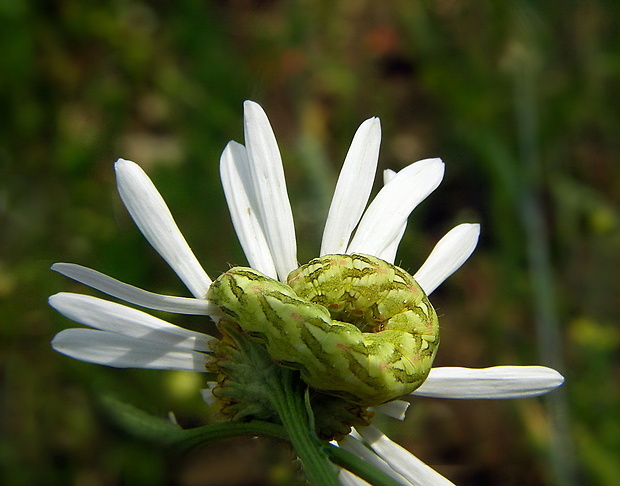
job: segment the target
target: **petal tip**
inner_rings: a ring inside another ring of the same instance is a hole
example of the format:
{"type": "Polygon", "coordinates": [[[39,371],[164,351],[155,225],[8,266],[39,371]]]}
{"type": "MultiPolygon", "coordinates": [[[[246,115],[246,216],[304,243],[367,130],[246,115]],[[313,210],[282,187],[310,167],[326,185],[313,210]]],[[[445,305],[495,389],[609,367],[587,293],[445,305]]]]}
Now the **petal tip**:
{"type": "Polygon", "coordinates": [[[368,126],[373,129],[380,129],[381,125],[379,117],[375,116],[373,116],[364,121],[360,126],[368,126]]]}
{"type": "Polygon", "coordinates": [[[255,113],[260,113],[264,114],[265,113],[261,105],[258,103],[254,101],[250,100],[245,100],[243,104],[244,113],[247,117],[248,114],[255,113]]]}
{"type": "Polygon", "coordinates": [[[480,236],[481,230],[481,223],[463,223],[456,227],[461,227],[464,234],[469,236],[473,240],[477,243],[480,236]]]}
{"type": "Polygon", "coordinates": [[[115,170],[122,169],[124,165],[126,167],[130,165],[137,165],[132,161],[122,158],[118,158],[114,164],[115,170]]]}
{"type": "Polygon", "coordinates": [[[51,346],[54,350],[63,354],[66,354],[66,348],[67,334],[71,333],[72,329],[64,329],[55,335],[50,342],[51,346]]]}
{"type": "Polygon", "coordinates": [[[550,379],[554,380],[553,381],[553,388],[556,388],[564,384],[565,380],[565,378],[561,373],[554,369],[550,368],[549,369],[550,379]]]}
{"type": "Polygon", "coordinates": [[[117,178],[117,182],[124,177],[132,173],[140,172],[144,172],[140,166],[134,162],[126,159],[119,158],[115,163],[114,166],[115,173],[117,178]]]}

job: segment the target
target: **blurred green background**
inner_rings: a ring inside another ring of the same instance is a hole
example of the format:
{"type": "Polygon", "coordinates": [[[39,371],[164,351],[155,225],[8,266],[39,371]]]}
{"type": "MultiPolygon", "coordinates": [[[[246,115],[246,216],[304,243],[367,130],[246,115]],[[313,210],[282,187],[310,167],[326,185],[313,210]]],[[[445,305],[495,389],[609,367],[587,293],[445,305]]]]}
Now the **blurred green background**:
{"type": "MultiPolygon", "coordinates": [[[[385,419],[381,424],[388,434],[459,485],[620,485],[619,293],[620,237],[617,209],[620,196],[620,67],[619,4],[612,0],[550,2],[441,0],[235,1],[0,1],[0,28],[0,482],[4,485],[159,485],[292,484],[274,444],[248,440],[221,445],[189,458],[168,453],[128,436],[99,411],[97,397],[105,393],[162,416],[172,409],[185,427],[213,420],[198,394],[202,377],[185,373],[109,369],[71,360],[50,350],[53,334],[72,324],[47,307],[46,296],[62,290],[86,290],[48,270],[55,261],[78,262],[155,292],[188,295],[173,273],[141,237],[116,195],[112,163],[118,156],[140,162],[162,192],[188,241],[211,276],[245,260],[230,223],[218,175],[219,154],[230,139],[242,141],[242,100],[259,101],[270,116],[282,151],[303,263],[317,254],[326,211],[339,169],[355,129],[366,118],[379,115],[384,130],[379,168],[399,169],[417,159],[439,156],[447,163],[444,183],[413,214],[396,261],[413,273],[445,231],[460,222],[481,222],[482,234],[478,249],[468,263],[432,296],[442,318],[443,338],[436,364],[477,367],[504,364],[544,364],[559,369],[568,380],[563,388],[545,398],[503,402],[414,399],[405,423],[385,419]],[[252,463],[269,463],[269,481],[254,474],[252,463]]],[[[198,319],[167,315],[171,321],[197,330],[205,324],[198,319]]]]}

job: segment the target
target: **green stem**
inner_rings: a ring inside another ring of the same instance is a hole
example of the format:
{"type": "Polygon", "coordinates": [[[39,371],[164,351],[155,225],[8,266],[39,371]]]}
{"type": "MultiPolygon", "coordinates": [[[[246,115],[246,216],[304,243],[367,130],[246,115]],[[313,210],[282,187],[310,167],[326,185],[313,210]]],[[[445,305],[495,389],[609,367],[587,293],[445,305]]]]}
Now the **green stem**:
{"type": "Polygon", "coordinates": [[[256,420],[245,422],[226,422],[211,424],[190,429],[183,429],[178,425],[166,419],[152,415],[110,396],[101,396],[100,403],[107,415],[111,417],[117,425],[133,435],[142,439],[165,446],[173,446],[187,449],[217,440],[229,438],[262,436],[289,441],[286,431],[282,425],[256,420]]]}
{"type": "Polygon", "coordinates": [[[330,444],[327,450],[328,455],[334,463],[348,470],[357,476],[361,478],[370,484],[377,486],[402,486],[400,483],[382,471],[374,467],[362,459],[347,451],[339,447],[330,444]]]}
{"type": "Polygon", "coordinates": [[[289,438],[284,428],[280,425],[270,423],[256,420],[248,422],[227,422],[208,425],[191,429],[179,429],[175,437],[174,444],[179,447],[185,450],[189,450],[196,446],[203,445],[216,440],[240,437],[253,437],[257,436],[273,438],[283,440],[288,442],[289,438]]]}
{"type": "Polygon", "coordinates": [[[339,486],[337,470],[330,461],[326,451],[327,444],[319,439],[314,432],[304,398],[304,392],[299,380],[295,380],[294,372],[281,368],[281,372],[274,374],[273,379],[269,381],[272,403],[287,432],[294,449],[302,463],[304,471],[310,483],[317,486],[339,486]]]}
{"type": "MultiPolygon", "coordinates": [[[[280,425],[255,420],[243,423],[235,422],[229,422],[214,424],[187,430],[177,430],[178,436],[175,442],[177,446],[188,449],[216,440],[228,438],[260,436],[284,440],[290,442],[291,440],[285,429],[280,425]]],[[[332,462],[350,471],[370,484],[377,486],[400,486],[399,482],[355,455],[339,447],[326,443],[321,449],[332,462]]],[[[316,483],[321,485],[330,483],[316,483]]],[[[315,443],[319,440],[315,439],[315,443]]]]}
{"type": "MultiPolygon", "coordinates": [[[[270,388],[275,388],[279,401],[281,412],[297,438],[295,444],[296,450],[302,460],[307,474],[315,478],[315,485],[334,484],[332,478],[335,473],[329,459],[334,463],[350,471],[359,477],[376,486],[395,486],[399,484],[392,478],[346,450],[321,441],[313,433],[301,386],[295,386],[289,375],[274,379],[270,388]],[[311,471],[327,469],[326,473],[311,471]]],[[[226,422],[207,425],[190,429],[184,429],[164,418],[153,416],[135,407],[108,396],[103,396],[100,403],[117,424],[137,437],[163,446],[179,448],[186,452],[196,447],[218,440],[230,438],[259,436],[293,442],[290,435],[282,425],[256,420],[245,422],[226,422]]],[[[283,373],[290,375],[289,370],[283,373]]]]}

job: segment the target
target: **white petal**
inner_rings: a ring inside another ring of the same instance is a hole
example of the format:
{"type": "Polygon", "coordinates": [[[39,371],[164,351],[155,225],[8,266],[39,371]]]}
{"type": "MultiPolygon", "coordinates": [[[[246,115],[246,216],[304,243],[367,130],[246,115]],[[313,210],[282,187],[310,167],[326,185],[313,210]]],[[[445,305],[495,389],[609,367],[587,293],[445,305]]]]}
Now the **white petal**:
{"type": "Polygon", "coordinates": [[[244,146],[235,142],[230,142],[223,151],[220,161],[220,170],[223,187],[234,227],[245,254],[251,267],[272,278],[277,279],[277,275],[274,264],[264,232],[258,217],[259,212],[256,194],[252,183],[247,153],[244,146]]]}
{"type": "Polygon", "coordinates": [[[214,406],[216,402],[217,398],[213,395],[213,388],[218,384],[214,382],[208,382],[209,388],[203,389],[200,390],[201,395],[205,403],[210,406],[214,406]]]}
{"type": "Polygon", "coordinates": [[[207,300],[163,295],[146,291],[115,279],[95,270],[75,264],[61,263],[55,263],[51,268],[61,274],[90,287],[127,302],[151,309],[179,314],[200,315],[217,315],[219,310],[207,300]]]}
{"type": "Polygon", "coordinates": [[[340,254],[345,253],[353,230],[358,223],[367,204],[372,187],[377,166],[381,136],[380,122],[378,118],[370,118],[363,123],[356,132],[340,173],[328,214],[322,241],[321,256],[327,254],[340,254]]]}
{"type": "Polygon", "coordinates": [[[264,111],[258,104],[250,101],[244,101],[244,112],[245,143],[250,163],[250,171],[260,213],[259,217],[264,230],[279,278],[284,281],[289,273],[298,266],[296,256],[296,243],[292,211],[287,193],[281,157],[274,134],[264,111]]]}
{"type": "Polygon", "coordinates": [[[119,193],[125,205],[139,229],[154,248],[167,262],[181,279],[193,295],[198,298],[204,298],[211,283],[210,279],[199,263],[177,226],[170,212],[163,199],[149,178],[137,164],[120,158],[115,165],[119,193]]]}
{"type": "Polygon", "coordinates": [[[339,443],[340,447],[355,455],[369,464],[383,472],[401,484],[409,486],[409,482],[394,470],[380,457],[365,446],[358,440],[350,435],[343,438],[339,443]]]}
{"type": "Polygon", "coordinates": [[[455,486],[451,482],[429,466],[425,464],[408,451],[394,442],[373,426],[359,427],[357,430],[364,440],[380,457],[386,461],[391,468],[416,485],[433,486],[455,486]]]}
{"type": "Polygon", "coordinates": [[[548,392],[561,385],[564,381],[563,376],[555,370],[540,366],[498,366],[496,367],[478,369],[455,367],[432,368],[427,380],[416,390],[411,394],[421,396],[443,398],[466,399],[506,399],[531,397],[541,395],[548,392]]]}
{"type": "Polygon", "coordinates": [[[206,372],[206,365],[207,355],[192,351],[177,349],[132,338],[109,332],[86,329],[66,329],[57,334],[52,342],[52,346],[56,351],[76,359],[88,362],[120,368],[133,368],[164,369],[188,371],[206,372]]]}
{"type": "Polygon", "coordinates": [[[429,295],[464,263],[473,252],[477,244],[480,232],[480,224],[461,224],[451,230],[438,242],[425,262],[414,276],[414,278],[420,285],[427,295],[429,295]]]}
{"type": "Polygon", "coordinates": [[[402,170],[385,186],[380,191],[364,214],[353,239],[346,253],[363,253],[373,255],[382,254],[398,235],[412,210],[432,192],[442,180],[444,171],[444,163],[439,159],[426,159],[410,165],[402,170]]]}
{"type": "Polygon", "coordinates": [[[169,348],[179,348],[203,351],[209,351],[209,343],[215,339],[207,335],[187,330],[169,323],[143,312],[123,305],[86,295],[70,293],[59,293],[48,298],[50,305],[68,318],[80,323],[97,329],[116,333],[150,343],[165,345],[169,348]]]}
{"type": "Polygon", "coordinates": [[[367,482],[356,476],[352,473],[346,469],[340,468],[338,476],[338,480],[341,486],[371,486],[367,482]]]}
{"type": "Polygon", "coordinates": [[[406,412],[411,403],[403,400],[395,400],[376,406],[372,407],[372,409],[383,414],[398,420],[404,420],[406,412]]]}
{"type": "MultiPolygon", "coordinates": [[[[407,223],[406,220],[397,233],[395,238],[387,244],[386,248],[376,256],[384,260],[385,261],[393,264],[394,263],[398,247],[406,230],[407,223]]],[[[397,173],[390,169],[384,171],[383,177],[384,181],[384,185],[388,184],[395,177],[397,173]]]]}

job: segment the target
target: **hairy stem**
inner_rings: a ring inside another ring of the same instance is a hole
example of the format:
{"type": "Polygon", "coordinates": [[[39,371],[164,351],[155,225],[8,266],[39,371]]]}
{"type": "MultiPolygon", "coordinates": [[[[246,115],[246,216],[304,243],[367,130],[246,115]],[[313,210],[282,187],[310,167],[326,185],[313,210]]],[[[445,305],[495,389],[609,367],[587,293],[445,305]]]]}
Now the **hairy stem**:
{"type": "Polygon", "coordinates": [[[326,444],[317,437],[313,427],[312,420],[304,399],[304,390],[302,383],[294,372],[280,367],[279,372],[275,373],[269,381],[272,402],[295,450],[302,463],[304,471],[310,483],[317,486],[335,486],[339,485],[337,470],[331,462],[326,452],[326,444]]]}

